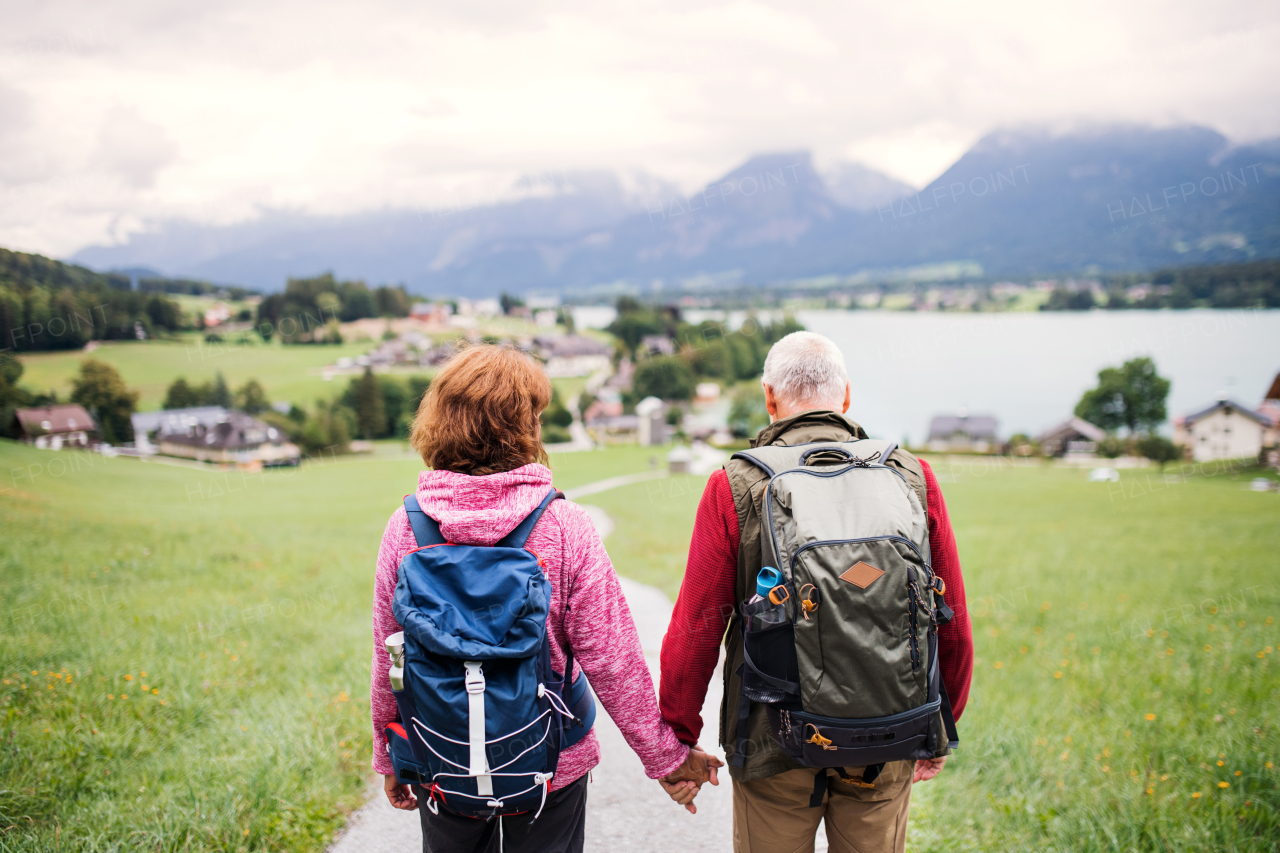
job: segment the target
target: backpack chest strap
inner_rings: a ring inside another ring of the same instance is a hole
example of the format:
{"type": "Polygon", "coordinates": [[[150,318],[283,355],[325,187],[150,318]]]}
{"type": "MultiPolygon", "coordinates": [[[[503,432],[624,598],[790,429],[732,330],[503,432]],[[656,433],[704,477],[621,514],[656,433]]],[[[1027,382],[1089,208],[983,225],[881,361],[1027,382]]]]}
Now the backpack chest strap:
{"type": "Polygon", "coordinates": [[[476,778],[477,794],[481,796],[493,796],[492,778],[488,773],[489,769],[486,756],[485,729],[485,681],[479,661],[464,661],[465,686],[468,697],[469,723],[469,775],[476,778]]]}

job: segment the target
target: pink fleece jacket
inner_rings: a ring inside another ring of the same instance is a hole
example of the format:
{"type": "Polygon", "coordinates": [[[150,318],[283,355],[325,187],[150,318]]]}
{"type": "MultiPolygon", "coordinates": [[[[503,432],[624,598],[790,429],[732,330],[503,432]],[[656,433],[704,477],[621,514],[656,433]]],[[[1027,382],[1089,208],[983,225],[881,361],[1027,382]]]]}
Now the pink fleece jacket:
{"type": "MultiPolygon", "coordinates": [[[[683,763],[688,751],[660,715],[651,675],[643,656],[638,634],[610,559],[586,511],[568,500],[555,500],[540,519],[526,543],[545,563],[544,571],[552,586],[549,623],[552,666],[563,671],[566,645],[573,649],[576,674],[584,670],[597,698],[641,760],[649,778],[663,777],[683,763]],[[569,590],[571,606],[565,619],[565,590],[569,590]]],[[[550,469],[539,464],[530,464],[508,472],[478,477],[445,471],[421,471],[416,496],[421,509],[440,523],[443,536],[454,543],[492,545],[508,533],[540,503],[553,483],[550,469]]],[[[393,616],[392,601],[401,557],[417,546],[403,506],[394,511],[384,533],[377,561],[373,605],[373,642],[371,692],[374,770],[385,775],[394,772],[386,750],[385,725],[397,719],[397,707],[388,682],[389,660],[383,645],[385,637],[402,629],[393,616]]],[[[582,741],[561,753],[550,790],[561,789],[581,777],[599,762],[600,744],[593,730],[582,741]]]]}

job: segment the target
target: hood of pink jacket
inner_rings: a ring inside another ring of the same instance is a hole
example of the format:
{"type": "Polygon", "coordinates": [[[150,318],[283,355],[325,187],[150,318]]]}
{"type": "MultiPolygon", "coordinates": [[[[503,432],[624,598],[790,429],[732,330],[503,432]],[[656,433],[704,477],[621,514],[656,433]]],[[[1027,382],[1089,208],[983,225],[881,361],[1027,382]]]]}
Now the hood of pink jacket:
{"type": "Polygon", "coordinates": [[[442,533],[448,541],[463,544],[490,546],[503,538],[537,507],[546,496],[552,485],[552,472],[545,466],[534,463],[507,472],[478,476],[435,470],[420,472],[416,496],[423,511],[440,523],[442,533]]]}

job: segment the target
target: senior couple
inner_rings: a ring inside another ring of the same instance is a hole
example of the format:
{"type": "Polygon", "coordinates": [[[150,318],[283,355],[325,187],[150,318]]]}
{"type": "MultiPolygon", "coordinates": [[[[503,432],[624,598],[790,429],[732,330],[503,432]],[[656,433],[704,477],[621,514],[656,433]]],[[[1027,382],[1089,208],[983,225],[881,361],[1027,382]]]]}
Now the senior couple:
{"type": "MultiPolygon", "coordinates": [[[[582,674],[645,768],[676,803],[695,813],[694,799],[707,781],[716,786],[722,761],[698,745],[705,723],[700,714],[722,641],[728,650],[718,740],[731,764],[734,850],[738,853],[793,853],[813,850],[818,826],[824,820],[830,851],[903,851],[911,787],[940,773],[946,758],[891,761],[875,774],[856,768],[814,769],[791,759],[771,735],[765,707],[742,698],[742,630],[726,629],[763,565],[761,506],[763,489],[736,458],[710,477],[697,511],[685,575],[661,652],[660,692],[656,696],[631,614],[605,547],[584,509],[568,500],[551,500],[533,526],[524,546],[536,555],[551,588],[546,624],[552,670],[582,674]]],[[[415,506],[438,524],[440,536],[449,544],[496,545],[539,507],[553,485],[540,435],[539,414],[550,402],[551,388],[544,371],[523,353],[493,345],[462,350],[439,372],[417,413],[410,440],[429,468],[419,474],[415,506]]],[[[374,769],[384,776],[386,796],[395,808],[420,811],[424,851],[435,853],[582,851],[589,772],[600,760],[600,745],[593,730],[562,751],[537,811],[491,819],[456,812],[424,786],[401,784],[389,759],[386,732],[398,722],[397,699],[390,689],[384,639],[402,629],[392,608],[401,560],[420,546],[404,507],[391,515],[377,559],[373,612],[374,651],[371,690],[374,769]]],[[[850,387],[843,356],[829,338],[797,331],[774,344],[765,362],[762,391],[771,422],[754,440],[753,448],[865,439],[864,429],[848,417],[850,387]]],[[[925,505],[931,570],[945,585],[945,603],[957,615],[935,635],[942,684],[957,719],[966,705],[972,666],[972,642],[956,545],[938,482],[927,464],[898,449],[890,452],[925,505]]]]}

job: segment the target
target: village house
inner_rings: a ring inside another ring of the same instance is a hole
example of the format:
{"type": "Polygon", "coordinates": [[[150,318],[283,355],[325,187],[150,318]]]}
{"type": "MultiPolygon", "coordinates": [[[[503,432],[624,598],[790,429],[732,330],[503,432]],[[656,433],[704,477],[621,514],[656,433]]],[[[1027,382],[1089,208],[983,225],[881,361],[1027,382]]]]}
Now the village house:
{"type": "Polygon", "coordinates": [[[212,425],[198,424],[181,433],[169,433],[159,437],[160,452],[165,455],[193,459],[197,461],[239,465],[249,467],[287,465],[298,465],[301,453],[298,447],[290,442],[275,428],[252,416],[238,412],[228,412],[222,420],[212,425]]]}
{"type": "Polygon", "coordinates": [[[1275,450],[1280,448],[1280,374],[1278,372],[1266,394],[1262,404],[1257,411],[1269,421],[1269,428],[1265,431],[1263,442],[1264,448],[1275,450]]]}
{"type": "Polygon", "coordinates": [[[1089,422],[1077,417],[1073,417],[1038,435],[1035,440],[1039,445],[1041,454],[1048,457],[1081,456],[1090,456],[1094,454],[1098,443],[1105,438],[1105,431],[1089,422]]]}
{"type": "Polygon", "coordinates": [[[166,434],[186,434],[194,427],[200,425],[211,427],[227,418],[229,411],[222,406],[201,406],[146,412],[139,412],[131,415],[131,422],[134,432],[136,449],[143,453],[158,453],[158,440],[166,434]]]}
{"type": "Polygon", "coordinates": [[[446,303],[437,303],[419,302],[413,304],[410,310],[410,318],[429,326],[442,328],[447,327],[453,313],[452,306],[446,303]]]}
{"type": "Polygon", "coordinates": [[[1201,410],[1175,419],[1174,442],[1188,449],[1193,460],[1204,461],[1258,457],[1266,445],[1266,440],[1274,434],[1274,424],[1267,416],[1231,400],[1222,399],[1201,410]]]}
{"type": "Polygon", "coordinates": [[[609,368],[611,349],[608,345],[588,337],[573,334],[561,336],[537,336],[532,341],[532,350],[545,361],[547,374],[553,378],[584,376],[609,368]]]}
{"type": "Polygon", "coordinates": [[[205,327],[211,329],[229,321],[233,315],[231,308],[226,302],[220,300],[215,302],[206,309],[203,316],[205,327]]]}
{"type": "Polygon", "coordinates": [[[78,404],[59,404],[33,408],[17,409],[15,414],[23,440],[39,449],[59,450],[65,447],[87,448],[97,443],[97,426],[86,410],[78,404]]]}
{"type": "Polygon", "coordinates": [[[930,424],[927,445],[929,450],[935,452],[969,452],[986,453],[998,444],[997,433],[998,420],[993,416],[983,415],[970,415],[962,412],[954,415],[939,415],[934,417],[930,424]]]}
{"type": "Polygon", "coordinates": [[[639,347],[640,353],[652,356],[669,356],[675,353],[675,342],[666,335],[643,335],[639,347]]]}

